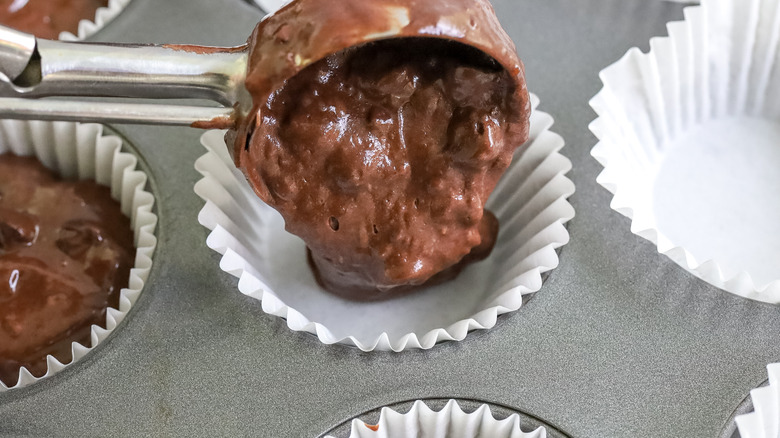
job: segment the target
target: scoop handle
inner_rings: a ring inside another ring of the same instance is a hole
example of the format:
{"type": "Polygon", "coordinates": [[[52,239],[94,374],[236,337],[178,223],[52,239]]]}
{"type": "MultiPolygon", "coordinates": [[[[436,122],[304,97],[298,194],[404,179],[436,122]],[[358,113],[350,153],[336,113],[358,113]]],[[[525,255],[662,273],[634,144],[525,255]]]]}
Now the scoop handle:
{"type": "Polygon", "coordinates": [[[246,52],[229,48],[209,48],[200,46],[104,44],[53,41],[39,39],[36,44],[40,59],[40,82],[16,88],[19,97],[66,96],[97,96],[155,98],[208,99],[230,107],[237,102],[245,79],[247,56],[246,52]]]}
{"type": "MultiPolygon", "coordinates": [[[[4,117],[21,118],[33,118],[36,111],[42,112],[41,118],[63,118],[95,121],[102,114],[96,109],[99,105],[79,99],[68,106],[63,100],[56,103],[57,110],[46,110],[46,106],[33,103],[22,105],[23,99],[57,96],[72,98],[121,98],[113,101],[112,117],[121,118],[122,111],[135,114],[131,119],[140,120],[144,123],[154,123],[154,117],[172,115],[175,109],[189,108],[187,116],[198,115],[197,108],[208,108],[192,122],[202,121],[205,117],[215,114],[215,108],[207,103],[198,102],[185,106],[168,106],[166,110],[155,110],[153,104],[143,104],[125,99],[188,99],[213,101],[232,110],[249,107],[251,100],[244,87],[248,58],[246,46],[228,48],[185,45],[154,45],[68,42],[40,39],[0,26],[0,80],[0,97],[7,98],[0,105],[0,111],[4,117]],[[137,111],[151,110],[148,118],[137,111]],[[12,111],[15,105],[21,114],[15,116],[12,111]],[[69,110],[77,112],[73,117],[66,117],[69,110]]],[[[159,124],[169,124],[170,117],[163,117],[159,124]]]]}
{"type": "Polygon", "coordinates": [[[226,129],[233,128],[236,120],[233,108],[158,104],[99,102],[89,101],[15,98],[0,97],[0,119],[63,121],[85,122],[185,126],[204,129],[226,129]]]}

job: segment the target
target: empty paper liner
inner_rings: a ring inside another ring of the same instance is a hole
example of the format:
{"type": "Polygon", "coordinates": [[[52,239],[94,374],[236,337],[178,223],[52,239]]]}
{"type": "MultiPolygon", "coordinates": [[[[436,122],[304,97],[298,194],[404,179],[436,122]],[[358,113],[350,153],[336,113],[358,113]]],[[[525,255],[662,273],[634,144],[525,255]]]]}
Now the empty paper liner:
{"type": "MultiPolygon", "coordinates": [[[[352,421],[349,438],[434,438],[438,437],[459,438],[477,438],[481,437],[500,438],[547,438],[547,432],[543,425],[528,431],[522,431],[519,414],[513,414],[500,420],[495,418],[488,405],[483,404],[471,413],[465,412],[455,400],[449,400],[441,410],[437,411],[432,409],[423,401],[417,399],[407,413],[400,413],[388,407],[382,407],[378,423],[368,424],[358,418],[352,421]]],[[[337,438],[331,434],[324,438],[337,438]]]]}
{"type": "Polygon", "coordinates": [[[775,363],[767,366],[768,376],[768,385],[751,390],[750,395],[753,406],[753,411],[747,414],[739,415],[735,419],[741,438],[775,438],[780,436],[780,363],[775,363]]]}
{"type": "Polygon", "coordinates": [[[685,21],[668,24],[669,36],[650,40],[650,53],[644,54],[635,48],[599,74],[605,86],[590,102],[599,116],[590,126],[599,139],[591,154],[605,167],[597,181],[614,194],[610,207],[632,219],[631,231],[655,243],[658,250],[695,275],[720,288],[747,298],[773,303],[780,302],[780,204],[776,201],[780,188],[780,174],[776,170],[780,155],[776,140],[780,135],[780,100],[772,98],[780,91],[780,70],[775,68],[780,30],[780,9],[776,1],[763,0],[745,1],[703,1],[701,6],[685,8],[685,21]]]}

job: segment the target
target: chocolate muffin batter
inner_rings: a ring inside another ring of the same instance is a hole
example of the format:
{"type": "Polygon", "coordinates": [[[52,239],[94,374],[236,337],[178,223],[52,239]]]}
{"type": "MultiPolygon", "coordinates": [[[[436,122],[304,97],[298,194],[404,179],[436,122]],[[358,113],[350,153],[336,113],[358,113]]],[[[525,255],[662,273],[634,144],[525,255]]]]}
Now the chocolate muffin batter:
{"type": "Polygon", "coordinates": [[[24,32],[31,33],[40,38],[57,39],[61,32],[66,31],[77,34],[79,21],[83,19],[94,20],[96,9],[107,6],[109,0],[0,0],[0,24],[8,26],[24,32]]]}
{"type": "Polygon", "coordinates": [[[234,157],[260,198],[281,212],[288,231],[301,237],[309,247],[309,259],[320,285],[337,295],[362,301],[389,298],[430,281],[439,281],[455,275],[466,262],[486,257],[495,242],[498,226],[495,216],[484,210],[486,200],[512,159],[513,152],[528,138],[529,103],[521,65],[512,44],[500,28],[490,5],[484,0],[428,1],[378,0],[374,2],[343,0],[337,16],[325,0],[298,0],[259,25],[250,41],[250,66],[246,84],[256,106],[235,135],[234,157]]]}
{"type": "Polygon", "coordinates": [[[20,367],[25,366],[34,376],[42,376],[47,370],[46,357],[49,353],[65,364],[71,360],[71,342],[90,345],[90,329],[92,324],[105,326],[107,306],[117,307],[121,288],[127,286],[134,255],[133,235],[128,218],[122,214],[118,203],[111,198],[109,189],[90,181],[62,182],[34,158],[0,154],[0,379],[8,386],[16,384],[20,367]]]}

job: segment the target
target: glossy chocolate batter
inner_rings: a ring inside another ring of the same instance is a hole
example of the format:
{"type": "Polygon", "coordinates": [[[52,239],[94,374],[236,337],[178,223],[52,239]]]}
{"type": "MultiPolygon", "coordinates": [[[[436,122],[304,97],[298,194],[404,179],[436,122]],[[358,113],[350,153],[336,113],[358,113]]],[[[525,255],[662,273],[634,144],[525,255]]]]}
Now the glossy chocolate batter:
{"type": "Polygon", "coordinates": [[[303,238],[309,249],[309,260],[321,285],[333,293],[350,299],[371,300],[393,297],[423,283],[445,279],[456,274],[466,262],[486,257],[495,242],[498,226],[495,216],[484,210],[486,200],[510,162],[514,151],[528,138],[529,103],[521,65],[510,39],[503,32],[486,0],[374,1],[345,0],[337,9],[324,0],[298,0],[259,25],[250,41],[250,65],[246,83],[255,104],[251,117],[238,127],[232,153],[260,198],[283,214],[287,230],[303,238]]]}
{"type": "Polygon", "coordinates": [[[106,306],[117,307],[120,289],[127,286],[134,253],[133,236],[128,218],[121,213],[119,204],[110,197],[110,190],[91,181],[62,182],[34,158],[0,154],[0,379],[8,386],[16,384],[20,367],[24,366],[36,376],[46,374],[46,355],[51,354],[63,363],[71,361],[71,343],[76,341],[89,346],[91,324],[105,327],[106,306]]]}
{"type": "Polygon", "coordinates": [[[107,6],[109,0],[0,0],[0,24],[8,26],[24,32],[31,33],[40,38],[57,39],[61,32],[66,31],[76,34],[78,30],[78,22],[83,19],[94,20],[96,9],[107,6]]]}

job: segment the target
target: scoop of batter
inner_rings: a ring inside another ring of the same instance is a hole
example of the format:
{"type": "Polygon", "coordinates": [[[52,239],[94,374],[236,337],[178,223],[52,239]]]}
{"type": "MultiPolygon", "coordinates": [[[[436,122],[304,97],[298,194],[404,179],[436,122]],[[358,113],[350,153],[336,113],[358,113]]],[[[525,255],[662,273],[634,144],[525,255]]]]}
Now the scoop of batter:
{"type": "Polygon", "coordinates": [[[346,0],[347,23],[316,24],[303,18],[329,13],[322,0],[300,0],[259,25],[250,44],[250,68],[246,83],[255,104],[250,118],[239,129],[233,154],[260,198],[283,214],[287,230],[301,237],[309,248],[309,260],[319,283],[330,292],[352,299],[369,300],[388,298],[418,286],[452,277],[468,262],[487,257],[495,241],[499,223],[484,207],[486,200],[511,161],[514,150],[527,139],[529,107],[522,70],[513,48],[485,0],[415,2],[380,0],[370,4],[346,0]],[[376,36],[393,23],[406,24],[399,37],[349,44],[358,27],[376,36]],[[346,48],[328,53],[335,44],[346,48]],[[439,33],[436,38],[419,35],[439,33]]]}
{"type": "Polygon", "coordinates": [[[253,134],[246,157],[251,164],[246,169],[261,198],[276,208],[285,217],[287,229],[306,241],[318,279],[326,289],[355,298],[376,298],[395,288],[418,285],[457,263],[479,245],[484,256],[493,245],[497,228],[494,217],[484,214],[484,203],[511,159],[514,149],[523,142],[522,108],[512,99],[515,84],[504,69],[477,50],[448,40],[410,39],[375,42],[334,54],[304,69],[273,94],[258,114],[262,119],[253,134]]]}

